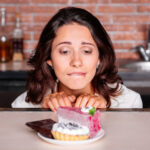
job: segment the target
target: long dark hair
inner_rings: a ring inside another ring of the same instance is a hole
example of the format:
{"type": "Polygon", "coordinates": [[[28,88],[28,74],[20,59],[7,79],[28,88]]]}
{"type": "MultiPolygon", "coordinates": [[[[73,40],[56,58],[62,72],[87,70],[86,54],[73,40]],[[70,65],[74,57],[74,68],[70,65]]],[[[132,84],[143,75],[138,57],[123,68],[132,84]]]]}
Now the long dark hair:
{"type": "Polygon", "coordinates": [[[29,78],[27,84],[27,95],[26,100],[27,102],[31,102],[37,104],[41,103],[43,98],[45,94],[48,89],[54,90],[54,86],[57,79],[53,70],[46,62],[47,60],[51,59],[51,51],[52,43],[56,35],[58,28],[64,25],[73,23],[73,22],[86,26],[90,30],[91,34],[97,45],[99,52],[100,65],[93,80],[92,81],[93,88],[107,100],[107,104],[108,108],[111,104],[110,99],[111,96],[115,96],[114,97],[118,95],[118,89],[119,83],[123,83],[120,77],[118,76],[115,62],[116,60],[114,51],[111,40],[103,27],[97,18],[87,11],[83,9],[79,8],[72,7],[68,7],[66,8],[60,9],[50,20],[45,27],[42,32],[39,41],[35,50],[35,54],[33,56],[29,61],[29,63],[33,68],[32,72],[31,70],[29,76],[29,78]],[[110,84],[112,84],[116,82],[115,87],[111,87],[110,84]]]}

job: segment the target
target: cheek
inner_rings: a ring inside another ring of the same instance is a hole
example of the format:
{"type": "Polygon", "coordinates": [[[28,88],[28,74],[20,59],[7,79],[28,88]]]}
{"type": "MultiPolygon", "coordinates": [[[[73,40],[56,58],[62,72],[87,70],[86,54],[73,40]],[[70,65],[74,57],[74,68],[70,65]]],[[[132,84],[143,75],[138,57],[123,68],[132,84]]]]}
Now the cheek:
{"type": "Polygon", "coordinates": [[[58,57],[54,59],[53,62],[53,66],[56,76],[58,76],[63,75],[63,74],[68,67],[68,61],[64,59],[58,58],[58,57]]]}
{"type": "Polygon", "coordinates": [[[92,66],[89,70],[89,77],[91,81],[94,77],[96,73],[96,66],[94,64],[93,67],[92,66]]]}
{"type": "Polygon", "coordinates": [[[88,69],[92,71],[93,69],[93,71],[97,69],[96,68],[98,64],[98,59],[99,58],[95,57],[90,59],[85,59],[86,61],[85,62],[85,66],[86,64],[87,68],[90,68],[88,69]]]}
{"type": "Polygon", "coordinates": [[[98,65],[98,61],[99,60],[95,61],[97,59],[96,57],[95,60],[93,58],[92,61],[88,60],[90,61],[86,61],[86,66],[88,74],[89,81],[90,79],[91,81],[94,77],[96,73],[97,63],[98,65]]]}

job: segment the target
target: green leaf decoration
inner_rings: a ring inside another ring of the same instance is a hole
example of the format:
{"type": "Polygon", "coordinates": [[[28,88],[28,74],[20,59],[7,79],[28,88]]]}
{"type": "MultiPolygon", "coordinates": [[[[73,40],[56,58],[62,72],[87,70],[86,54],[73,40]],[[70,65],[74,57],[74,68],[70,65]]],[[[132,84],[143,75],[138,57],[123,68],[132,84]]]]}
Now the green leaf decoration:
{"type": "Polygon", "coordinates": [[[93,108],[89,110],[90,115],[93,116],[94,116],[94,115],[96,111],[95,107],[93,107],[93,108]]]}

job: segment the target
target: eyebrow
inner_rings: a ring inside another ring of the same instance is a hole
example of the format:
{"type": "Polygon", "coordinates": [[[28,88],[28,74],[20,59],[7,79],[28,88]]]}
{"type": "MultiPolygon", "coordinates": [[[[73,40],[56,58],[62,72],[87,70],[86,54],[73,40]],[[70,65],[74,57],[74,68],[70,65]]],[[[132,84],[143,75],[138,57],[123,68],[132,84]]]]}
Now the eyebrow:
{"type": "MultiPolygon", "coordinates": [[[[72,45],[72,43],[68,41],[63,41],[65,42],[61,42],[56,45],[56,47],[60,45],[65,44],[72,45]]],[[[85,45],[90,45],[95,47],[96,46],[92,43],[88,42],[83,42],[80,44],[85,45]]]]}
{"type": "Polygon", "coordinates": [[[91,45],[95,47],[96,46],[92,43],[88,42],[83,42],[80,44],[85,45],[91,45]]]}
{"type": "Polygon", "coordinates": [[[67,41],[63,41],[65,42],[61,42],[56,45],[56,47],[60,45],[65,44],[71,45],[71,42],[67,41]]]}

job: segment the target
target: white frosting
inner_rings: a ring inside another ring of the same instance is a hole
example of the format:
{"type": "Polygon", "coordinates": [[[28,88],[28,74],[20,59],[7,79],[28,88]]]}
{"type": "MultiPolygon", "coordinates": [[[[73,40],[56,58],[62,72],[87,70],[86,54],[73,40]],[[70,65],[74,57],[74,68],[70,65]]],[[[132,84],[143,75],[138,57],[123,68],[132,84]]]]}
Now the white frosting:
{"type": "Polygon", "coordinates": [[[94,107],[84,107],[80,110],[83,112],[88,113],[90,112],[88,111],[94,107]]]}
{"type": "Polygon", "coordinates": [[[77,124],[71,123],[66,123],[68,124],[62,123],[55,123],[53,126],[52,130],[55,131],[61,132],[61,133],[69,135],[85,135],[89,134],[89,128],[85,126],[81,126],[77,124]]]}

